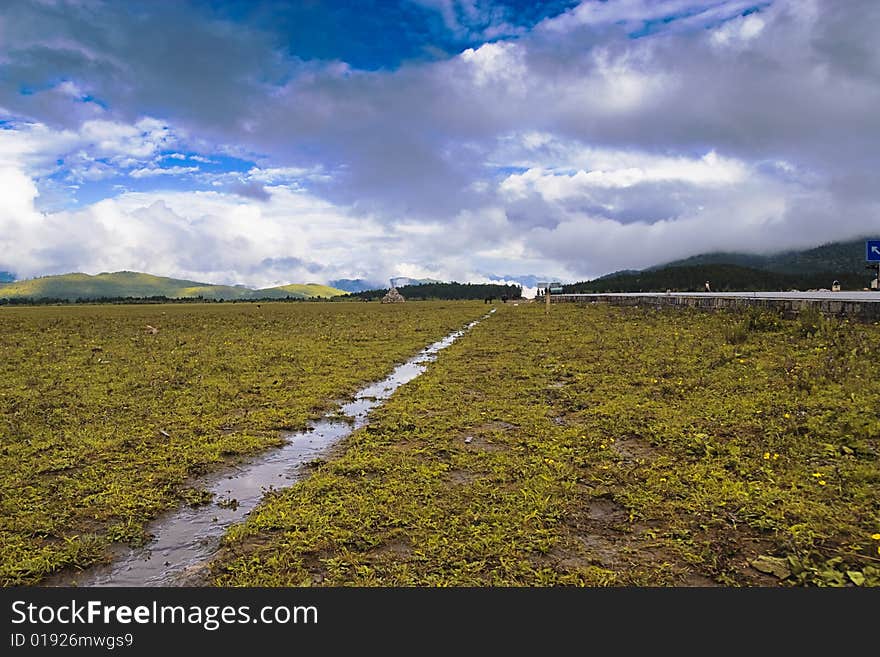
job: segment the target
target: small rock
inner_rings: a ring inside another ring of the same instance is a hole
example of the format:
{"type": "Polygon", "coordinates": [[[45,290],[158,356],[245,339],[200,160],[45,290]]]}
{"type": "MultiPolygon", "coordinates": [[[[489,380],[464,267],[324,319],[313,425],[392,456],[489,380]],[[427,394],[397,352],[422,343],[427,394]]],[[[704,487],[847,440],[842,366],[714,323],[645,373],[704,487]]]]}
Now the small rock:
{"type": "Polygon", "coordinates": [[[764,555],[760,555],[750,562],[750,565],[761,572],[772,575],[780,579],[785,579],[791,575],[790,566],[787,559],[764,555]]]}

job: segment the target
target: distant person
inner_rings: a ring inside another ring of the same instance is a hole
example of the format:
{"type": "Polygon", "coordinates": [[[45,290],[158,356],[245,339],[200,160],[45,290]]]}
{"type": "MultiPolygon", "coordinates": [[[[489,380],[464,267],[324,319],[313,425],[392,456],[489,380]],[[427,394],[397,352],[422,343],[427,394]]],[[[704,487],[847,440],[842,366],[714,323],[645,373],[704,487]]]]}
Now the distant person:
{"type": "Polygon", "coordinates": [[[711,289],[709,281],[706,281],[705,284],[705,291],[707,292],[711,292],[711,289]]]}

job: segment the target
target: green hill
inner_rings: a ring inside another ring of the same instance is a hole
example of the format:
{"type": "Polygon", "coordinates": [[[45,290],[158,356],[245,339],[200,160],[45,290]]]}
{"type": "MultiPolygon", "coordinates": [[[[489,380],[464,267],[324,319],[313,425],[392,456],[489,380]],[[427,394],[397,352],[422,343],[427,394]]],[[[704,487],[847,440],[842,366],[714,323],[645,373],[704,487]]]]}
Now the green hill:
{"type": "Polygon", "coordinates": [[[875,273],[866,269],[864,239],[832,243],[801,251],[788,251],[770,255],[760,255],[740,253],[714,253],[702,254],[639,271],[624,271],[564,286],[564,291],[572,293],[610,292],[702,291],[707,280],[714,291],[768,291],[822,289],[829,289],[836,279],[843,289],[858,290],[868,287],[875,273]]]}
{"type": "Polygon", "coordinates": [[[344,291],[333,287],[310,283],[308,284],[292,284],[270,288],[261,289],[253,292],[254,298],[270,298],[274,299],[281,298],[330,298],[336,296],[348,294],[344,291]]]}
{"type": "Polygon", "coordinates": [[[261,298],[297,298],[330,297],[345,293],[340,290],[315,284],[293,285],[257,290],[239,285],[235,286],[217,285],[134,272],[124,271],[94,275],[78,273],[51,276],[0,284],[0,298],[13,299],[56,299],[74,301],[78,299],[137,298],[161,297],[174,298],[202,298],[210,300],[239,300],[261,298]]]}
{"type": "Polygon", "coordinates": [[[831,272],[838,275],[851,274],[863,275],[865,271],[865,238],[843,242],[828,243],[811,249],[796,251],[786,251],[768,255],[760,255],[731,252],[718,252],[699,255],[653,267],[648,270],[656,270],[671,267],[683,267],[724,264],[775,272],[785,274],[813,274],[831,272]]]}

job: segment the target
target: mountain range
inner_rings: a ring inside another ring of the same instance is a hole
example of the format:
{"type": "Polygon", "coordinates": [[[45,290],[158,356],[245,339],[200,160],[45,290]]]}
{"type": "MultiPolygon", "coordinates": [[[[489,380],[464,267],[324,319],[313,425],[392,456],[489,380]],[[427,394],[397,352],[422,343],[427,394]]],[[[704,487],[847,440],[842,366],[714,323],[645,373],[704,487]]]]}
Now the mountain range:
{"type": "Polygon", "coordinates": [[[717,252],[698,255],[648,269],[655,270],[663,268],[721,264],[726,264],[761,270],[794,275],[802,274],[809,275],[824,272],[840,274],[865,274],[865,239],[841,242],[828,243],[808,250],[791,250],[768,255],[760,255],[730,252],[717,252]]]}
{"type": "MultiPolygon", "coordinates": [[[[330,286],[342,290],[346,292],[355,293],[379,289],[385,285],[385,282],[373,281],[359,278],[357,279],[338,279],[329,282],[330,286]]],[[[441,283],[442,281],[431,279],[416,279],[408,277],[395,277],[392,279],[396,287],[441,283]]]]}
{"type": "Polygon", "coordinates": [[[680,291],[702,291],[707,280],[714,291],[733,291],[830,289],[834,281],[838,281],[843,289],[865,289],[878,272],[875,266],[870,271],[866,266],[865,239],[841,242],[835,242],[804,250],[793,250],[766,255],[760,255],[734,252],[717,252],[698,255],[641,270],[624,270],[590,280],[564,286],[565,292],[640,292],[673,290],[680,291]]]}
{"type": "Polygon", "coordinates": [[[13,299],[25,298],[38,299],[55,299],[73,301],[80,299],[164,297],[171,298],[201,298],[212,300],[285,299],[328,298],[345,294],[343,290],[327,286],[314,284],[293,284],[261,289],[254,289],[240,285],[232,286],[211,284],[127,271],[91,275],[78,273],[42,277],[0,284],[0,298],[13,299]]]}

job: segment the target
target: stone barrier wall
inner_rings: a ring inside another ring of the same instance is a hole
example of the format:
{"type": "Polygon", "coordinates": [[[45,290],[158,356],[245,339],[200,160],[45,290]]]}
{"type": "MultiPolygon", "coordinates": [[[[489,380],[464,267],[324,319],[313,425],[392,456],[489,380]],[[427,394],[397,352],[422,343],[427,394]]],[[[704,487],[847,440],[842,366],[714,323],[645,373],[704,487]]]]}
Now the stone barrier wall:
{"type": "Polygon", "coordinates": [[[551,295],[551,303],[605,303],[626,306],[677,307],[690,307],[709,311],[723,309],[743,309],[749,307],[756,307],[770,309],[780,312],[787,317],[794,317],[802,310],[813,306],[825,315],[830,315],[872,322],[880,321],[880,302],[825,299],[772,299],[764,298],[715,296],[711,294],[704,296],[689,296],[659,293],[648,296],[571,294],[551,295]]]}

